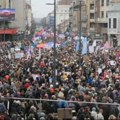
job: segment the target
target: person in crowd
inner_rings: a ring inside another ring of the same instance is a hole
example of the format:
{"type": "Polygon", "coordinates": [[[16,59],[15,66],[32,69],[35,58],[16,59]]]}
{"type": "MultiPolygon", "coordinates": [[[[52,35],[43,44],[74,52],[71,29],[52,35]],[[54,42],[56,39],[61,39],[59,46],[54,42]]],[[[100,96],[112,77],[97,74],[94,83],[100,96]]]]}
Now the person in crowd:
{"type": "MultiPolygon", "coordinates": [[[[28,49],[31,44],[29,40],[21,40],[21,47],[20,51],[25,54],[20,58],[16,58],[14,53],[11,52],[11,48],[17,47],[17,42],[6,42],[0,43],[0,97],[5,100],[0,102],[0,114],[4,115],[10,118],[15,119],[19,116],[21,118],[31,120],[42,120],[47,119],[47,115],[57,112],[57,109],[64,108],[70,108],[77,113],[75,117],[79,120],[86,120],[84,119],[97,120],[95,119],[101,120],[114,119],[119,117],[120,111],[119,105],[120,101],[120,51],[119,47],[112,48],[105,50],[100,48],[101,44],[95,53],[88,53],[84,55],[80,56],[81,62],[79,66],[79,53],[75,50],[74,45],[76,41],[71,41],[66,39],[67,44],[64,47],[60,46],[56,49],[57,56],[56,57],[56,66],[55,64],[56,71],[56,75],[54,80],[53,77],[53,71],[54,67],[53,59],[54,49],[41,48],[41,56],[37,47],[35,47],[32,53],[28,56],[28,49]],[[103,103],[106,105],[100,104],[94,104],[98,102],[99,103],[103,103]],[[42,111],[44,114],[41,115],[42,111]],[[34,99],[40,99],[38,100],[34,99]]],[[[58,39],[59,43],[64,41],[59,39],[58,39]]]]}

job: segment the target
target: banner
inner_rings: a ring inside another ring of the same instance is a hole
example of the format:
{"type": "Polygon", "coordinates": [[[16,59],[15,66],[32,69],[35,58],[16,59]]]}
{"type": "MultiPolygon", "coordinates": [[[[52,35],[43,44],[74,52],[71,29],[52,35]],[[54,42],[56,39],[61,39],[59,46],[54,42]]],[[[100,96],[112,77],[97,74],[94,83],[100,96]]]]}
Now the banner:
{"type": "Polygon", "coordinates": [[[15,9],[11,9],[7,8],[9,9],[3,8],[1,9],[0,10],[0,21],[14,21],[15,19],[15,9]]]}
{"type": "Polygon", "coordinates": [[[15,53],[15,59],[20,59],[24,57],[24,53],[20,52],[22,53],[15,53]]]}
{"type": "Polygon", "coordinates": [[[81,39],[82,47],[82,53],[80,54],[84,55],[88,53],[88,45],[89,43],[87,37],[83,37],[82,41],[81,39]]]}

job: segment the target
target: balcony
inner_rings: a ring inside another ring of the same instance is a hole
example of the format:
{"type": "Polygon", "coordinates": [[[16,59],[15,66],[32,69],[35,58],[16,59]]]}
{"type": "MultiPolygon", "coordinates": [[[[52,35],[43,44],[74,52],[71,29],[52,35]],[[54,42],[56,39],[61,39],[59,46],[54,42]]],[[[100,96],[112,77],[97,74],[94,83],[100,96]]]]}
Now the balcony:
{"type": "MultiPolygon", "coordinates": [[[[80,5],[80,1],[76,0],[74,3],[75,8],[76,7],[80,5]]],[[[83,1],[85,0],[81,1],[81,5],[84,6],[85,2],[83,1]]]]}
{"type": "Polygon", "coordinates": [[[90,18],[90,22],[95,22],[95,19],[94,18],[90,18]]]}
{"type": "Polygon", "coordinates": [[[90,32],[95,32],[95,28],[91,27],[93,28],[90,28],[90,32]]]}
{"type": "Polygon", "coordinates": [[[90,9],[90,13],[95,13],[95,9],[90,9]]]}
{"type": "Polygon", "coordinates": [[[97,18],[97,22],[100,23],[107,23],[108,22],[107,18],[97,18]]]}
{"type": "Polygon", "coordinates": [[[94,4],[94,0],[90,0],[90,4],[94,4]]]}

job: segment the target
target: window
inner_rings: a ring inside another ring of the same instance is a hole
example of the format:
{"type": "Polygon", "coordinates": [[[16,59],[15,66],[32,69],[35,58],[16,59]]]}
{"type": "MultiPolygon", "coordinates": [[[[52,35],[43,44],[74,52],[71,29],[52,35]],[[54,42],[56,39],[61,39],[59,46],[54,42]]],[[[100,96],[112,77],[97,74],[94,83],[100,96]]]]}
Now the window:
{"type": "Polygon", "coordinates": [[[94,4],[90,4],[90,10],[94,10],[94,4]]]}
{"type": "Polygon", "coordinates": [[[113,28],[117,28],[117,19],[115,18],[113,18],[113,28]]]}
{"type": "Polygon", "coordinates": [[[103,23],[102,26],[103,28],[107,28],[107,23],[103,23]]]}
{"type": "Polygon", "coordinates": [[[109,18],[109,28],[111,28],[111,18],[109,18]]]}
{"type": "Polygon", "coordinates": [[[106,18],[108,18],[108,13],[106,13],[106,18]]]}
{"type": "Polygon", "coordinates": [[[101,0],[101,6],[104,6],[104,0],[101,0]]]}
{"type": "Polygon", "coordinates": [[[109,6],[109,4],[110,0],[106,0],[106,5],[109,6]]]}
{"type": "Polygon", "coordinates": [[[104,11],[101,11],[101,18],[104,18],[104,11]]]}
{"type": "Polygon", "coordinates": [[[94,19],[94,13],[90,13],[90,19],[94,19]]]}

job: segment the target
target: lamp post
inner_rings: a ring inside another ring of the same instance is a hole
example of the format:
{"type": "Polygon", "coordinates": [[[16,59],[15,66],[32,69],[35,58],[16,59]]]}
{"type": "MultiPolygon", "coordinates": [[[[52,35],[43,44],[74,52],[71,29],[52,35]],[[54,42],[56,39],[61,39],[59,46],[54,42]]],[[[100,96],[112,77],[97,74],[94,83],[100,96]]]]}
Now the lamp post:
{"type": "Polygon", "coordinates": [[[53,83],[55,87],[56,74],[56,0],[54,0],[54,58],[53,63],[54,61],[53,68],[53,83]]]}
{"type": "Polygon", "coordinates": [[[75,2],[73,2],[73,11],[78,11],[79,10],[80,13],[79,18],[80,21],[78,30],[79,32],[79,53],[78,51],[79,56],[78,61],[79,59],[78,63],[80,67],[81,63],[81,46],[82,48],[81,43],[81,38],[82,34],[81,36],[82,28],[82,24],[81,19],[82,17],[81,16],[81,12],[82,8],[81,10],[82,4],[82,0],[80,0],[79,3],[80,4],[76,4],[80,7],[78,8],[80,9],[75,9],[75,2]]]}
{"type": "Polygon", "coordinates": [[[56,54],[57,56],[56,49],[56,0],[54,0],[54,4],[48,3],[46,4],[49,5],[54,5],[54,44],[53,51],[54,49],[53,58],[53,84],[55,87],[56,75],[56,54]]]}
{"type": "Polygon", "coordinates": [[[79,31],[79,37],[80,35],[79,40],[79,67],[81,64],[81,35],[82,29],[81,16],[81,0],[79,1],[80,3],[79,7],[80,13],[80,23],[79,28],[80,26],[79,31]]]}

